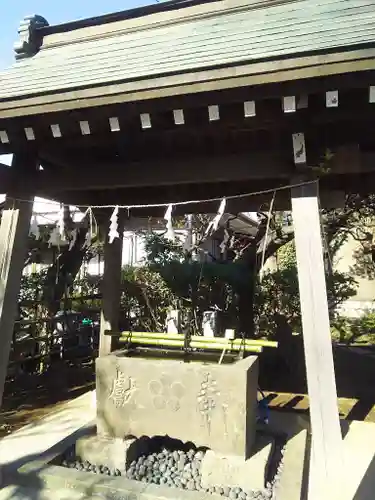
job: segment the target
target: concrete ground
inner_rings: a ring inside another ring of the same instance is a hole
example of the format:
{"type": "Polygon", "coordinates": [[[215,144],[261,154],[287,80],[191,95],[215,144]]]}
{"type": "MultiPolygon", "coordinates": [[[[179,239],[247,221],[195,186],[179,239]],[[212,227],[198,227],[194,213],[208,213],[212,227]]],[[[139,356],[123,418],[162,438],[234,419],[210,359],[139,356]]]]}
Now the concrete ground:
{"type": "MultiPolygon", "coordinates": [[[[375,392],[373,388],[375,379],[375,346],[357,347],[334,345],[333,350],[338,401],[341,419],[356,420],[370,422],[375,422],[375,392]]],[[[309,410],[309,402],[303,359],[296,357],[297,363],[289,373],[281,363],[277,350],[270,350],[262,353],[260,367],[260,377],[259,384],[263,391],[267,393],[271,407],[279,410],[305,412],[309,410]]]]}
{"type": "MultiPolygon", "coordinates": [[[[93,494],[87,495],[75,490],[64,488],[56,490],[48,489],[42,473],[33,472],[26,485],[17,469],[32,462],[46,460],[56,446],[73,434],[78,434],[81,429],[91,423],[95,418],[95,392],[90,392],[66,404],[54,413],[9,435],[0,441],[0,464],[2,475],[2,488],[0,492],[0,500],[51,500],[90,500],[98,497],[93,494]]],[[[373,500],[375,496],[375,424],[368,422],[353,422],[343,421],[343,467],[338,473],[337,484],[341,486],[339,500],[373,500]]],[[[290,438],[285,457],[285,464],[281,484],[278,491],[277,500],[306,500],[308,461],[308,453],[306,453],[306,437],[309,432],[308,416],[294,413],[271,411],[270,424],[274,430],[280,429],[289,433],[290,438]]],[[[144,497],[143,493],[133,492],[134,499],[144,497]]]]}
{"type": "Polygon", "coordinates": [[[357,422],[359,421],[347,422],[343,421],[343,430],[344,437],[343,446],[344,468],[343,474],[338,475],[338,482],[340,485],[340,500],[371,500],[375,498],[375,424],[371,422],[357,422]]]}
{"type": "MultiPolygon", "coordinates": [[[[269,401],[269,405],[271,409],[289,411],[296,411],[302,413],[307,413],[309,410],[309,397],[305,394],[282,392],[273,392],[265,391],[264,393],[269,401]]],[[[361,404],[361,400],[356,398],[343,398],[338,398],[339,411],[341,419],[348,419],[352,420],[351,415],[355,412],[359,418],[354,417],[353,420],[362,420],[366,422],[375,422],[375,404],[367,405],[366,410],[360,413],[359,407],[361,404]]]]}
{"type": "Polygon", "coordinates": [[[64,407],[66,403],[90,391],[95,389],[95,372],[93,363],[81,364],[77,367],[61,363],[56,363],[47,371],[41,374],[25,374],[16,378],[7,380],[0,412],[0,438],[18,430],[31,423],[35,423],[42,418],[64,407]]]}
{"type": "MultiPolygon", "coordinates": [[[[375,496],[375,424],[371,422],[366,422],[342,420],[343,446],[342,454],[343,462],[337,472],[337,481],[332,485],[333,491],[330,492],[327,486],[327,500],[374,500],[375,496]]],[[[306,445],[302,434],[305,428],[310,436],[310,429],[308,415],[292,413],[271,411],[270,423],[277,428],[287,430],[291,438],[285,457],[285,465],[281,482],[281,487],[278,493],[277,500],[316,500],[308,498],[308,484],[310,440],[308,440],[304,464],[301,463],[302,447],[306,445]]]]}
{"type": "MultiPolygon", "coordinates": [[[[26,426],[19,430],[0,440],[0,477],[1,495],[3,495],[8,486],[14,487],[9,479],[16,470],[23,465],[31,461],[40,459],[68,436],[72,435],[95,418],[96,411],[95,396],[95,392],[91,391],[61,406],[58,410],[39,420],[26,426]]],[[[0,500],[7,497],[0,496],[0,500]]]]}

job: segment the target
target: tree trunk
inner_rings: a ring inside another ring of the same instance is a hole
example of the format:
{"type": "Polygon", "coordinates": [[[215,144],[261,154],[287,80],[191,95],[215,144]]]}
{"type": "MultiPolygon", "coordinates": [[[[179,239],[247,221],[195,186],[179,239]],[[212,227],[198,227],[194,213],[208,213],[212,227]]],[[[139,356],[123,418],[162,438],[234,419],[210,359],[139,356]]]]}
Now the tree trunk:
{"type": "Polygon", "coordinates": [[[254,336],[255,329],[254,320],[254,286],[253,285],[241,288],[238,292],[238,298],[239,320],[239,332],[241,337],[250,338],[254,336]]]}
{"type": "Polygon", "coordinates": [[[246,258],[243,265],[246,266],[246,270],[243,274],[248,276],[248,282],[239,286],[238,291],[239,328],[240,335],[249,338],[253,337],[255,332],[254,317],[254,303],[255,283],[257,271],[256,260],[257,260],[256,247],[252,246],[246,253],[246,258]]]}
{"type": "Polygon", "coordinates": [[[87,253],[88,249],[83,247],[87,231],[87,228],[79,228],[76,241],[71,251],[67,245],[57,258],[54,264],[48,269],[43,289],[42,302],[48,309],[51,314],[56,314],[60,307],[60,302],[64,295],[66,289],[72,284],[78,273],[82,265],[84,257],[87,253]]]}

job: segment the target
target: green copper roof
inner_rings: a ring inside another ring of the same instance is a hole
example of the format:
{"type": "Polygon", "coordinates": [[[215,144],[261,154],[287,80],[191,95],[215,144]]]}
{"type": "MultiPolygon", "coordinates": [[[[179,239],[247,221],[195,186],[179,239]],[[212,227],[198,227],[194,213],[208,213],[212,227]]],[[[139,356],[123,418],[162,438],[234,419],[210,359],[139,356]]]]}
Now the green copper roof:
{"type": "Polygon", "coordinates": [[[236,8],[228,8],[229,2],[222,2],[223,8],[201,15],[180,17],[172,22],[168,21],[147,23],[147,15],[139,25],[133,21],[125,20],[98,26],[57,33],[50,27],[41,41],[41,48],[35,55],[19,60],[9,69],[0,73],[0,101],[21,97],[118,83],[230,65],[237,65],[265,60],[278,60],[297,55],[342,50],[364,46],[375,42],[375,9],[373,0],[306,0],[283,2],[255,3],[251,0],[246,4],[236,4],[236,8]]]}

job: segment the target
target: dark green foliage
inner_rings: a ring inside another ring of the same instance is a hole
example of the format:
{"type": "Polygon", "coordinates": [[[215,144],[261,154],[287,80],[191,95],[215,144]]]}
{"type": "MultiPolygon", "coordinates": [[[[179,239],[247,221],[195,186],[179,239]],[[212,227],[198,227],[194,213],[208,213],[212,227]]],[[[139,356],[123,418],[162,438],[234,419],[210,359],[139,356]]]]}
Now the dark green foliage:
{"type": "MultiPolygon", "coordinates": [[[[296,332],[302,332],[299,296],[298,278],[295,254],[294,242],[289,242],[279,253],[278,269],[274,271],[270,271],[265,274],[261,283],[257,283],[255,300],[256,308],[256,320],[259,327],[260,334],[272,335],[275,325],[273,320],[275,313],[279,313],[285,316],[293,330],[296,332]]],[[[356,293],[356,282],[354,278],[346,273],[334,271],[326,276],[327,284],[327,292],[330,314],[333,320],[336,316],[337,310],[340,305],[356,293]]]]}
{"type": "Polygon", "coordinates": [[[185,318],[194,318],[191,320],[187,319],[188,327],[192,328],[193,333],[201,333],[200,321],[205,310],[218,310],[225,319],[227,325],[238,327],[238,294],[252,291],[253,271],[243,262],[223,262],[219,261],[209,262],[201,262],[188,260],[179,246],[166,240],[161,235],[149,235],[146,239],[147,268],[152,272],[157,273],[171,292],[174,298],[172,303],[182,311],[185,318]]]}
{"type": "Polygon", "coordinates": [[[167,239],[162,235],[154,233],[150,233],[145,236],[146,244],[145,242],[146,261],[146,265],[160,266],[173,261],[180,261],[184,259],[184,252],[182,246],[167,239]]]}
{"type": "Polygon", "coordinates": [[[367,311],[358,318],[351,318],[337,317],[333,323],[332,334],[333,332],[333,339],[339,342],[348,344],[357,343],[366,343],[375,344],[375,312],[371,311],[367,311]]]}
{"type": "Polygon", "coordinates": [[[22,276],[20,289],[19,300],[22,303],[34,303],[40,300],[42,295],[45,277],[47,273],[46,269],[37,273],[33,273],[30,275],[26,275],[22,276]]]}
{"type": "Polygon", "coordinates": [[[126,266],[123,270],[123,291],[121,297],[121,303],[123,314],[127,319],[127,328],[131,328],[135,331],[163,331],[168,310],[176,304],[176,298],[159,274],[147,266],[137,267],[126,266]]]}

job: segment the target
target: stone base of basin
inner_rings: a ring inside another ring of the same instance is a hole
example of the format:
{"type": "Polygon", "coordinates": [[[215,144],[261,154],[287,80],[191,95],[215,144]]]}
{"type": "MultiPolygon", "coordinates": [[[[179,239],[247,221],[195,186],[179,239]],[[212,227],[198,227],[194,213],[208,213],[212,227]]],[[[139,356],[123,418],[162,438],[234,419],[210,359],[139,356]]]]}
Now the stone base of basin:
{"type": "Polygon", "coordinates": [[[92,464],[99,465],[106,464],[109,468],[124,471],[129,463],[136,459],[141,455],[147,451],[147,447],[145,447],[143,441],[131,438],[127,439],[113,438],[98,435],[96,436],[86,436],[77,440],[75,447],[75,455],[82,461],[87,461],[92,464]]]}
{"type": "Polygon", "coordinates": [[[202,486],[209,488],[215,486],[241,487],[244,491],[253,490],[262,490],[266,485],[266,480],[268,465],[270,461],[274,442],[273,436],[257,435],[251,458],[245,459],[242,457],[220,454],[210,450],[207,451],[202,462],[201,472],[202,476],[202,486]]]}
{"type": "Polygon", "coordinates": [[[209,363],[186,362],[167,359],[157,360],[128,357],[120,351],[96,359],[97,421],[98,433],[115,438],[165,435],[184,441],[192,441],[199,447],[206,447],[220,453],[237,455],[245,458],[249,457],[255,436],[258,380],[258,357],[249,357],[232,364],[221,365],[209,363]]]}
{"type": "MultiPolygon", "coordinates": [[[[150,500],[214,500],[214,498],[220,500],[219,496],[199,492],[187,491],[129,480],[122,477],[105,477],[98,480],[97,475],[56,466],[48,466],[36,472],[38,480],[43,487],[43,491],[51,491],[55,493],[53,498],[57,497],[56,492],[68,490],[69,494],[66,498],[77,500],[150,500]]],[[[30,476],[22,475],[18,482],[18,488],[22,487],[30,487],[30,476]]],[[[41,488],[33,491],[33,496],[23,497],[24,498],[41,498],[41,488]]]]}
{"type": "MultiPolygon", "coordinates": [[[[213,494],[202,491],[191,491],[132,480],[122,477],[108,477],[104,472],[99,475],[91,472],[80,471],[73,468],[59,466],[65,454],[68,454],[76,442],[82,435],[92,436],[94,429],[94,421],[84,429],[80,430],[79,435],[69,434],[60,444],[41,456],[37,453],[31,456],[40,458],[35,461],[25,459],[23,466],[8,467],[4,475],[6,481],[2,493],[1,500],[9,500],[29,498],[42,498],[46,500],[98,500],[99,496],[103,500],[122,500],[130,498],[136,500],[212,500],[216,499],[229,500],[223,494],[218,487],[213,488],[213,494]],[[6,484],[16,485],[14,491],[7,492],[6,484]],[[218,496],[217,492],[223,496],[218,496]]],[[[295,414],[289,414],[271,411],[270,420],[270,428],[277,432],[288,434],[283,463],[283,471],[279,468],[275,477],[276,482],[272,490],[274,497],[278,500],[300,500],[305,497],[306,489],[304,466],[308,448],[305,426],[300,424],[295,414]]],[[[254,498],[265,500],[270,498],[268,489],[261,493],[256,491],[254,498]]],[[[4,443],[8,441],[10,446],[14,446],[15,435],[3,439],[4,443]]],[[[242,500],[243,495],[235,495],[237,500],[242,500]]],[[[257,447],[255,444],[253,456],[255,456],[257,447]]],[[[59,427],[63,427],[63,419],[59,427]]]]}

